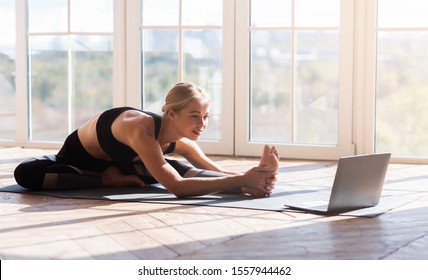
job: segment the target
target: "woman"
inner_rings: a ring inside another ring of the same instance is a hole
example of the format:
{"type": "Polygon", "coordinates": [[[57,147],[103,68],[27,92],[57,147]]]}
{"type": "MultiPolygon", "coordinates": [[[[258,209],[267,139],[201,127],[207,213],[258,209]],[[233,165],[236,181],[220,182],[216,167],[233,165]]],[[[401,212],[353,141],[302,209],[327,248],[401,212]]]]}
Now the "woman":
{"type": "Polygon", "coordinates": [[[259,165],[241,174],[233,174],[225,171],[203,153],[195,141],[199,139],[207,125],[209,116],[210,100],[205,91],[191,83],[178,83],[167,94],[163,108],[163,116],[127,107],[113,108],[91,119],[81,127],[68,136],[58,154],[45,156],[28,160],[17,166],[14,173],[17,183],[26,188],[37,190],[46,189],[59,189],[93,187],[117,187],[131,185],[144,187],[158,182],[177,197],[195,196],[221,192],[241,192],[259,197],[270,195],[275,182],[279,159],[277,150],[266,145],[259,165]],[[194,166],[187,165],[179,161],[165,159],[164,155],[172,152],[182,156],[194,166]]]}

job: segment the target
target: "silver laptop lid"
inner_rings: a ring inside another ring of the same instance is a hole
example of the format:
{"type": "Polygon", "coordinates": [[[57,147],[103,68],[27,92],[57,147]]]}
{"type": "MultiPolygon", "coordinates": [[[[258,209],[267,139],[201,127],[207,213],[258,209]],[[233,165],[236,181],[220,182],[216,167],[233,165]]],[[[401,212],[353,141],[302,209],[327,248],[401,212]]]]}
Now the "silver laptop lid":
{"type": "Polygon", "coordinates": [[[339,158],[338,166],[328,207],[328,211],[340,211],[374,206],[378,204],[380,199],[386,173],[391,154],[389,153],[384,153],[380,154],[361,155],[339,158]]]}

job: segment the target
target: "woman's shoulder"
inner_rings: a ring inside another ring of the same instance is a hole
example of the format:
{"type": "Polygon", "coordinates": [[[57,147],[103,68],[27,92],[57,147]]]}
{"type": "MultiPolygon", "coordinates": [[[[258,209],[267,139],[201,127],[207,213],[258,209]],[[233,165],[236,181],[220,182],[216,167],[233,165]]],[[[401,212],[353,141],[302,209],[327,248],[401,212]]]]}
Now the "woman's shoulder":
{"type": "Polygon", "coordinates": [[[126,106],[122,106],[124,107],[114,107],[106,110],[100,115],[102,120],[108,119],[112,120],[110,119],[116,120],[119,116],[123,117],[119,119],[128,120],[131,118],[140,117],[144,117],[143,118],[138,118],[139,120],[144,118],[145,117],[148,117],[150,119],[162,119],[162,116],[156,113],[151,112],[132,107],[126,106]]]}
{"type": "Polygon", "coordinates": [[[159,114],[154,112],[140,109],[133,107],[127,106],[123,106],[121,107],[115,107],[108,109],[103,112],[106,114],[119,114],[125,112],[135,112],[140,114],[141,115],[145,115],[158,119],[162,119],[162,115],[159,114]]]}
{"type": "Polygon", "coordinates": [[[116,107],[112,107],[104,110],[103,113],[114,112],[134,111],[138,111],[144,113],[152,115],[154,115],[161,116],[157,113],[145,110],[130,106],[118,106],[116,107]]]}

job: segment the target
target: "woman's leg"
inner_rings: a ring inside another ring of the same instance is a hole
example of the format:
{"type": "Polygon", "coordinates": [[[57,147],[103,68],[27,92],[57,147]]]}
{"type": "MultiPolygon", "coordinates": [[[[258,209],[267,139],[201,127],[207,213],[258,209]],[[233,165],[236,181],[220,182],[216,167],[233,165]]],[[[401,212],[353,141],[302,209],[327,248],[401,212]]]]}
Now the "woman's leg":
{"type": "Polygon", "coordinates": [[[34,190],[48,190],[71,189],[90,187],[102,187],[102,180],[101,173],[83,170],[63,163],[57,163],[55,155],[48,155],[37,158],[33,158],[23,162],[17,166],[14,172],[15,179],[22,187],[34,190]]]}
{"type": "MultiPolygon", "coordinates": [[[[166,159],[167,162],[183,177],[192,177],[198,173],[199,173],[203,170],[196,169],[192,166],[187,164],[183,161],[178,160],[166,159]],[[192,175],[187,175],[190,174],[192,175]]],[[[145,183],[150,184],[155,184],[159,182],[152,176],[144,165],[140,160],[134,162],[134,165],[135,175],[138,175],[145,183]]]]}
{"type": "MultiPolygon", "coordinates": [[[[229,176],[229,175],[225,173],[208,170],[202,170],[200,169],[192,168],[185,173],[183,177],[222,177],[229,176]]],[[[250,195],[256,197],[265,197],[266,193],[259,190],[247,188],[245,187],[241,187],[236,189],[236,191],[230,191],[227,193],[238,193],[250,195]]]]}

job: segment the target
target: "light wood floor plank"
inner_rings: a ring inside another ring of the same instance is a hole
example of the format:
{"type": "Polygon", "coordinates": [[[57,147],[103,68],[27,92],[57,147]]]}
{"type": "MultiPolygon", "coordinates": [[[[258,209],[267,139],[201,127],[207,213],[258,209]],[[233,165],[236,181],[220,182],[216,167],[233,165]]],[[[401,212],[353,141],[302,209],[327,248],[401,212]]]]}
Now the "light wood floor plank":
{"type": "Polygon", "coordinates": [[[129,251],[124,247],[108,235],[107,235],[97,227],[88,227],[68,234],[68,237],[73,240],[78,244],[89,254],[95,259],[100,259],[98,260],[106,259],[110,260],[139,259],[136,255],[129,251]]]}
{"type": "Polygon", "coordinates": [[[140,259],[169,259],[178,255],[168,248],[164,246],[144,233],[144,231],[136,229],[129,224],[124,220],[102,225],[98,227],[106,234],[112,238],[122,246],[135,255],[140,259]]]}

